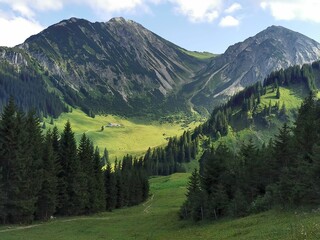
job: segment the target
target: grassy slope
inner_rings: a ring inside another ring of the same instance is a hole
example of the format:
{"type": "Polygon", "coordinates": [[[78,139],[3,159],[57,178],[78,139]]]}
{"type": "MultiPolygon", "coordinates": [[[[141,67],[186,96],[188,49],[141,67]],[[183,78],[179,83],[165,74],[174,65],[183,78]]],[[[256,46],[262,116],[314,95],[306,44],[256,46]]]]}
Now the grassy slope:
{"type": "MultiPolygon", "coordinates": [[[[274,137],[274,135],[278,133],[278,129],[284,124],[275,117],[273,117],[272,122],[275,126],[275,127],[261,129],[254,126],[250,128],[247,128],[237,132],[233,132],[231,128],[228,135],[220,139],[214,143],[216,145],[223,142],[233,149],[237,149],[240,147],[239,142],[248,140],[251,138],[254,142],[262,144],[264,142],[268,142],[269,139],[274,137]]],[[[302,89],[297,87],[292,88],[288,88],[280,87],[280,99],[276,99],[276,91],[272,91],[271,87],[267,89],[267,94],[261,97],[261,102],[260,107],[261,111],[265,106],[268,106],[271,100],[271,105],[274,106],[276,102],[280,101],[280,109],[284,102],[289,115],[289,119],[291,123],[294,121],[293,114],[300,106],[303,100],[308,94],[302,89]]]]}
{"type": "Polygon", "coordinates": [[[110,239],[182,239],[236,239],[234,240],[246,239],[320,239],[320,215],[319,211],[305,211],[287,212],[275,210],[239,219],[225,219],[218,222],[195,223],[187,221],[182,221],[178,220],[178,210],[184,199],[185,188],[189,174],[175,174],[171,176],[151,178],[151,189],[152,197],[145,203],[135,207],[115,211],[111,213],[104,213],[88,217],[58,219],[47,223],[41,224],[32,228],[14,230],[3,232],[7,227],[0,227],[0,240],[30,239],[63,240],[110,239]]]}
{"type": "MultiPolygon", "coordinates": [[[[145,152],[150,147],[154,147],[168,143],[167,142],[166,137],[179,136],[190,127],[193,128],[200,123],[193,122],[187,126],[182,127],[180,123],[168,124],[170,123],[161,124],[157,122],[137,121],[130,120],[115,116],[110,115],[106,116],[96,116],[94,119],[89,117],[79,110],[75,109],[70,113],[63,113],[54,123],[60,131],[62,131],[67,120],[70,120],[72,128],[75,133],[76,139],[79,140],[82,134],[86,133],[94,143],[94,144],[98,146],[101,152],[102,152],[105,147],[108,149],[111,162],[117,157],[120,158],[128,153],[135,155],[139,155],[145,152]],[[119,123],[122,127],[106,127],[102,133],[101,131],[101,125],[108,125],[108,123],[119,123]]],[[[50,119],[47,119],[46,127],[49,128],[50,119]]]]}
{"type": "Polygon", "coordinates": [[[212,58],[218,56],[218,54],[214,54],[209,52],[203,52],[193,51],[189,51],[184,49],[180,49],[182,52],[199,59],[202,59],[203,60],[212,58]]]}

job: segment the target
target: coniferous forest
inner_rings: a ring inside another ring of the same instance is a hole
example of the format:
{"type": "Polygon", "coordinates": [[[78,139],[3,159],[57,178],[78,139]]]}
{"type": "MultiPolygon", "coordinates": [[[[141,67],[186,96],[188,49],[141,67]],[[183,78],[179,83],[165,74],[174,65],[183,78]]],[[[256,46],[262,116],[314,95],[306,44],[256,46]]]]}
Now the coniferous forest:
{"type": "Polygon", "coordinates": [[[45,220],[54,215],[74,215],[87,214],[129,206],[135,205],[145,200],[148,196],[149,187],[147,175],[143,167],[142,162],[127,156],[112,168],[106,154],[101,158],[98,150],[84,133],[78,145],[77,144],[69,122],[66,123],[63,132],[59,133],[56,127],[43,134],[36,114],[31,111],[26,114],[19,110],[11,97],[9,102],[4,108],[0,122],[0,219],[3,224],[14,223],[29,223],[35,220],[45,220]],[[102,171],[103,163],[107,163],[106,171],[102,171]]]}
{"type": "Polygon", "coordinates": [[[204,219],[218,219],[225,216],[242,216],[267,210],[273,207],[287,208],[300,206],[319,204],[320,200],[320,126],[320,101],[311,94],[303,103],[298,112],[298,116],[293,127],[289,127],[286,123],[279,129],[279,133],[267,144],[260,147],[256,146],[252,141],[244,142],[238,152],[234,152],[222,143],[217,147],[206,150],[200,160],[200,171],[195,170],[189,180],[186,200],[180,210],[180,217],[184,219],[190,218],[196,221],[204,219]]]}

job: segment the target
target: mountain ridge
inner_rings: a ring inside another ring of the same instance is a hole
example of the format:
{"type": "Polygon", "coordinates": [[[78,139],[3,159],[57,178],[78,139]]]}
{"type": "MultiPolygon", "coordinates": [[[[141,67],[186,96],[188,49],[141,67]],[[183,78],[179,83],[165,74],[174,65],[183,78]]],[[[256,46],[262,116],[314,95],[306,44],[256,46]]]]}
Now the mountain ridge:
{"type": "Polygon", "coordinates": [[[195,110],[204,114],[212,111],[214,107],[222,103],[232,95],[245,87],[263,79],[273,71],[293,65],[300,65],[317,60],[320,55],[320,44],[313,40],[301,34],[280,26],[271,26],[242,42],[232,45],[222,54],[212,57],[208,55],[200,60],[199,53],[188,51],[166,40],[133,21],[119,17],[111,19],[107,22],[91,22],[84,19],[72,18],[62,21],[49,27],[38,34],[31,36],[23,43],[13,48],[0,48],[0,57],[14,64],[27,66],[32,61],[36,62],[51,81],[50,85],[55,89],[63,101],[74,107],[80,107],[87,113],[111,113],[130,116],[136,115],[145,116],[170,114],[176,112],[191,112],[195,110]]]}
{"type": "Polygon", "coordinates": [[[211,111],[214,108],[207,105],[217,106],[222,101],[245,87],[262,80],[273,71],[284,69],[290,66],[296,65],[300,65],[318,60],[320,56],[320,44],[314,40],[299,33],[283,27],[273,25],[251,37],[243,41],[230,46],[224,53],[211,60],[207,68],[198,75],[198,82],[205,82],[210,86],[202,91],[195,99],[194,104],[199,105],[205,104],[211,111]]]}

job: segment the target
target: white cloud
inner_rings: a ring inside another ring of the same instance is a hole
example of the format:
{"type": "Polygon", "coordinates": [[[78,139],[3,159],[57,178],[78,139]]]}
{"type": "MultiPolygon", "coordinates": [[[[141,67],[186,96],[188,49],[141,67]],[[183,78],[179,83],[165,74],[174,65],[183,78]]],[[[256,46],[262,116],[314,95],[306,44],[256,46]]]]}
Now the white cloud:
{"type": "Polygon", "coordinates": [[[20,17],[16,17],[9,19],[8,19],[1,17],[0,20],[0,30],[1,34],[0,41],[0,46],[7,46],[11,47],[21,43],[27,38],[32,35],[35,34],[39,33],[43,28],[39,23],[20,17]]]}
{"type": "Polygon", "coordinates": [[[228,16],[223,17],[219,23],[219,26],[224,27],[231,27],[238,26],[240,24],[239,20],[235,18],[232,16],[228,15],[228,16]]]}
{"type": "Polygon", "coordinates": [[[123,11],[128,12],[132,11],[139,7],[143,7],[145,1],[141,0],[81,0],[85,3],[84,4],[88,5],[93,9],[98,12],[114,13],[123,11]]]}
{"type": "Polygon", "coordinates": [[[190,21],[195,22],[211,22],[215,20],[219,15],[219,11],[220,12],[223,5],[223,1],[221,0],[204,0],[200,1],[190,0],[169,0],[172,4],[176,5],[176,11],[181,14],[187,16],[190,21]]]}
{"type": "Polygon", "coordinates": [[[233,3],[230,7],[225,10],[224,12],[230,14],[242,9],[242,8],[241,4],[237,3],[233,3]]]}
{"type": "Polygon", "coordinates": [[[273,17],[277,20],[300,20],[305,21],[320,22],[320,16],[319,12],[320,6],[320,0],[269,0],[267,1],[265,0],[260,2],[261,8],[265,10],[270,10],[273,17]]]}
{"type": "Polygon", "coordinates": [[[29,18],[34,17],[36,11],[58,10],[62,9],[65,1],[65,3],[69,2],[71,1],[63,0],[0,0],[0,3],[2,3],[6,4],[11,7],[12,10],[20,14],[25,17],[29,18]]]}

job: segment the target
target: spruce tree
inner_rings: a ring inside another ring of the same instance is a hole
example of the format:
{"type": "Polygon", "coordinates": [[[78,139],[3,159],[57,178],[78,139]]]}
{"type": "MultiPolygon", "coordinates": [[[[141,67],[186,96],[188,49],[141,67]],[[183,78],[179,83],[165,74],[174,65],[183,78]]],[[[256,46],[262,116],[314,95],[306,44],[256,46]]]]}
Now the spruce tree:
{"type": "Polygon", "coordinates": [[[93,187],[96,193],[92,205],[93,206],[92,211],[94,212],[103,211],[106,209],[105,188],[104,176],[101,168],[100,159],[99,149],[96,147],[94,154],[93,161],[93,167],[94,183],[93,187]]]}
{"type": "Polygon", "coordinates": [[[106,200],[105,198],[106,204],[106,210],[109,211],[113,210],[116,206],[117,200],[116,177],[114,172],[112,172],[112,168],[110,163],[108,160],[106,167],[106,169],[104,173],[105,185],[104,183],[105,189],[105,194],[106,200]]]}
{"type": "Polygon", "coordinates": [[[33,216],[35,209],[36,195],[32,170],[33,160],[30,156],[31,154],[27,148],[27,144],[26,121],[24,115],[16,109],[13,99],[10,99],[9,103],[4,109],[0,124],[0,157],[1,167],[4,175],[3,179],[4,199],[4,223],[26,222],[30,222],[33,220],[33,216]]]}
{"type": "Polygon", "coordinates": [[[76,142],[74,137],[74,133],[72,132],[71,125],[69,121],[67,121],[62,136],[61,134],[59,156],[61,168],[59,175],[58,195],[59,203],[58,213],[62,215],[76,215],[80,213],[81,209],[78,208],[81,202],[81,189],[80,185],[78,181],[80,172],[80,165],[77,156],[77,151],[76,142]]]}
{"type": "Polygon", "coordinates": [[[57,162],[57,155],[54,151],[52,141],[53,141],[52,136],[52,132],[49,130],[46,135],[45,140],[43,146],[43,157],[42,170],[43,168],[41,187],[38,197],[36,215],[38,219],[43,219],[47,220],[55,213],[57,205],[57,183],[58,183],[56,170],[57,168],[56,164],[57,162]]]}
{"type": "Polygon", "coordinates": [[[180,209],[180,217],[183,218],[191,218],[196,221],[204,219],[205,215],[204,197],[200,187],[200,178],[197,169],[195,169],[192,173],[187,186],[187,191],[186,195],[187,199],[184,203],[180,209]]]}
{"type": "Polygon", "coordinates": [[[90,140],[86,136],[84,132],[79,142],[78,153],[78,160],[80,166],[77,175],[79,188],[80,188],[78,193],[79,197],[79,203],[78,207],[81,211],[81,213],[87,213],[91,212],[92,208],[92,201],[88,200],[93,196],[88,192],[93,190],[93,183],[94,179],[93,170],[93,151],[90,140]]]}

